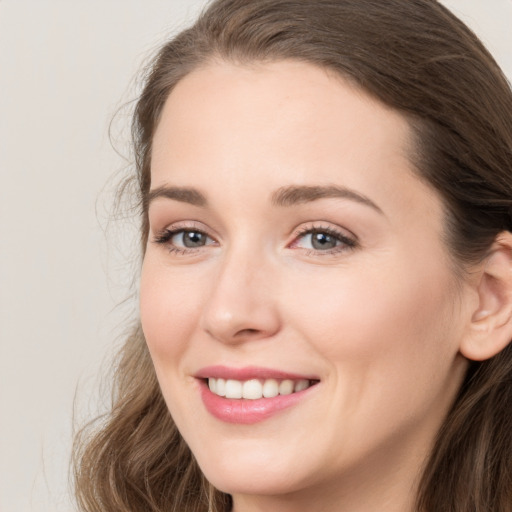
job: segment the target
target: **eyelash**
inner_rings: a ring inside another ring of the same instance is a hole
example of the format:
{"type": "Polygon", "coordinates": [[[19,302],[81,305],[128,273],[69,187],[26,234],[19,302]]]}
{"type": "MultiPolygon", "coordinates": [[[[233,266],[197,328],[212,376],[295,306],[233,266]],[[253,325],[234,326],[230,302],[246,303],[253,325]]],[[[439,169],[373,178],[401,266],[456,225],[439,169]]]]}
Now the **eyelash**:
{"type": "Polygon", "coordinates": [[[326,234],[336,239],[341,244],[339,245],[327,250],[310,249],[306,249],[306,255],[323,256],[337,254],[339,253],[356,249],[359,245],[356,236],[352,237],[348,236],[341,231],[327,226],[318,225],[314,226],[305,227],[298,230],[294,233],[294,241],[292,242],[292,246],[298,242],[299,240],[307,235],[318,234],[326,234]]]}
{"type": "MultiPolygon", "coordinates": [[[[294,233],[294,239],[289,247],[297,245],[298,241],[308,235],[319,234],[325,234],[335,238],[341,245],[326,250],[312,249],[304,249],[307,256],[318,256],[331,255],[356,249],[359,245],[356,237],[349,237],[342,232],[329,227],[319,225],[301,228],[294,233]]],[[[179,226],[172,228],[166,228],[155,235],[153,242],[162,245],[167,245],[170,253],[181,255],[193,253],[199,250],[204,246],[193,248],[178,247],[169,243],[173,237],[180,233],[192,232],[200,234],[213,240],[215,240],[203,230],[190,225],[188,226],[179,226]]]]}
{"type": "Polygon", "coordinates": [[[195,248],[178,247],[170,243],[171,239],[176,235],[180,233],[192,232],[200,234],[212,239],[204,230],[197,228],[192,225],[186,226],[177,226],[173,228],[166,228],[156,234],[153,240],[154,243],[162,245],[167,245],[168,252],[179,255],[183,255],[195,252],[203,247],[203,246],[195,248]]]}

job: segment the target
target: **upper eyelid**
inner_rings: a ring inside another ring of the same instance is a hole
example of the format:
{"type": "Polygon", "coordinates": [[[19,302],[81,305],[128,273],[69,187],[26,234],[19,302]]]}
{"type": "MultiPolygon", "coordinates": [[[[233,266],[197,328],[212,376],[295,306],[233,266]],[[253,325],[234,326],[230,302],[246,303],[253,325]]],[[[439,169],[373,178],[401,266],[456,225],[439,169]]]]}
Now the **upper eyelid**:
{"type": "Polygon", "coordinates": [[[218,240],[206,230],[200,228],[192,227],[174,227],[170,226],[172,227],[167,227],[163,229],[160,233],[168,233],[174,236],[180,233],[193,232],[199,233],[216,242],[218,240]]]}
{"type": "MultiPolygon", "coordinates": [[[[198,232],[208,238],[216,244],[218,243],[215,239],[203,230],[198,229],[191,227],[186,228],[177,227],[174,229],[167,227],[153,234],[152,242],[161,245],[167,246],[171,252],[178,252],[184,254],[194,252],[201,249],[203,245],[195,247],[182,247],[178,244],[172,243],[172,238],[173,238],[180,233],[189,232],[198,232]]],[[[205,246],[211,245],[213,244],[205,244],[205,246]]]]}
{"type": "Polygon", "coordinates": [[[154,230],[157,232],[173,231],[177,232],[182,231],[197,231],[202,233],[213,238],[217,238],[215,231],[210,228],[203,223],[199,221],[193,220],[185,220],[183,221],[178,221],[170,223],[166,225],[162,229],[154,230]]]}
{"type": "Polygon", "coordinates": [[[333,226],[327,226],[323,223],[320,225],[314,222],[312,225],[299,227],[295,230],[293,240],[287,245],[290,249],[297,250],[304,250],[316,255],[332,255],[350,250],[353,250],[361,247],[359,239],[352,231],[337,225],[333,226]],[[309,236],[314,233],[325,233],[335,238],[341,243],[335,247],[323,250],[297,247],[299,245],[299,241],[306,236],[309,236]]]}
{"type": "MultiPolygon", "coordinates": [[[[338,236],[342,238],[354,240],[354,243],[359,243],[359,238],[350,229],[337,225],[333,225],[327,221],[312,221],[305,222],[293,229],[290,235],[293,239],[286,244],[288,245],[298,238],[314,232],[326,232],[333,236],[338,236]]],[[[159,236],[166,232],[170,232],[177,233],[183,231],[198,231],[217,242],[221,242],[222,238],[215,230],[204,224],[203,222],[195,220],[183,220],[170,223],[161,229],[156,230],[152,230],[154,236],[159,236]]]]}
{"type": "Polygon", "coordinates": [[[301,236],[309,233],[316,232],[327,232],[333,235],[338,235],[343,237],[352,239],[357,242],[359,239],[355,233],[348,229],[340,226],[337,226],[313,223],[312,225],[306,226],[302,226],[295,229],[293,233],[294,236],[301,236]]]}

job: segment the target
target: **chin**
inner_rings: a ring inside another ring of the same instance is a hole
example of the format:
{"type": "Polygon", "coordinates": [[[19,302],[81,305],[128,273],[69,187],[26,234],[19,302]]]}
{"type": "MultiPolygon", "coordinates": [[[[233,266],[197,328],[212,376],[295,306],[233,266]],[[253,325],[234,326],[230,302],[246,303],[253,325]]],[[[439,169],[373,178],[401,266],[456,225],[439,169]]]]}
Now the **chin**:
{"type": "Polygon", "coordinates": [[[284,495],[295,491],[301,487],[300,480],[297,475],[293,475],[291,470],[284,473],[281,471],[277,471],[267,468],[254,467],[249,465],[243,468],[237,466],[227,467],[223,464],[211,469],[207,467],[204,469],[200,466],[205,476],[214,487],[225,493],[233,495],[237,494],[254,495],[284,495]]]}
{"type": "MultiPolygon", "coordinates": [[[[225,444],[222,450],[218,450],[214,453],[205,453],[205,449],[197,451],[198,455],[197,460],[201,470],[209,482],[219,490],[228,494],[271,495],[281,495],[294,492],[312,484],[313,475],[320,472],[314,470],[316,466],[311,459],[286,457],[286,451],[282,451],[283,443],[279,442],[281,449],[277,446],[262,446],[261,441],[255,442],[253,447],[248,443],[243,447],[232,446],[227,450],[225,444]],[[308,462],[308,467],[303,466],[303,462],[308,462]]],[[[303,454],[302,450],[298,453],[303,454]]]]}

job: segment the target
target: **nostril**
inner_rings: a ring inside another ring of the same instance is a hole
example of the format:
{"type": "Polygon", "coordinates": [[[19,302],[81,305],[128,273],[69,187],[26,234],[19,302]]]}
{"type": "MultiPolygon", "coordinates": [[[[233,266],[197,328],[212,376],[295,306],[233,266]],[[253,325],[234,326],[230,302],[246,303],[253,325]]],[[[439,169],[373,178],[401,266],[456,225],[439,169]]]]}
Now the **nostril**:
{"type": "Polygon", "coordinates": [[[243,329],[237,332],[236,335],[237,336],[241,337],[244,336],[249,336],[254,335],[260,333],[260,331],[256,329],[250,328],[246,328],[248,329],[243,329]]]}

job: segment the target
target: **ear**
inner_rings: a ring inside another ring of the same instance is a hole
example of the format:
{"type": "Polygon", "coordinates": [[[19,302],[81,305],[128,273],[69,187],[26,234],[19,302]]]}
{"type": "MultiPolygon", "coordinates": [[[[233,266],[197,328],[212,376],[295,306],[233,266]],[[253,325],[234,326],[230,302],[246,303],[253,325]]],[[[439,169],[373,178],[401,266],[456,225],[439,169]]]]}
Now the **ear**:
{"type": "Polygon", "coordinates": [[[478,306],[472,315],[469,333],[461,342],[460,351],[465,357],[471,360],[482,361],[490,358],[497,354],[512,341],[512,233],[503,231],[496,239],[478,274],[477,289],[479,300],[478,306]]]}

